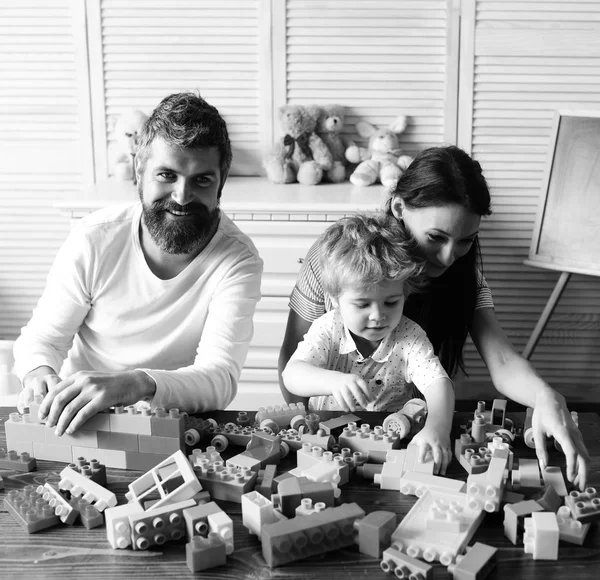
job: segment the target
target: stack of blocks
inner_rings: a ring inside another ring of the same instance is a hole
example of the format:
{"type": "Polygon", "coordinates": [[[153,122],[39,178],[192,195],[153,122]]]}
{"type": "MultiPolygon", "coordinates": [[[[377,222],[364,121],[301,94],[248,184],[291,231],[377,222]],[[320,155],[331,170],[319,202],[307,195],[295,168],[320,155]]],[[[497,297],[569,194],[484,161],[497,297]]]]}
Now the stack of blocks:
{"type": "Polygon", "coordinates": [[[36,397],[37,401],[30,408],[31,414],[11,413],[5,424],[7,446],[22,453],[27,453],[35,458],[69,463],[76,462],[79,457],[84,456],[92,458],[109,467],[146,471],[159,463],[176,451],[184,448],[184,416],[176,409],[172,409],[168,412],[159,408],[153,413],[148,410],[138,411],[134,406],[124,407],[118,406],[109,411],[100,413],[93,417],[80,429],[72,435],[56,436],[54,430],[38,420],[37,410],[41,398],[36,397]]]}

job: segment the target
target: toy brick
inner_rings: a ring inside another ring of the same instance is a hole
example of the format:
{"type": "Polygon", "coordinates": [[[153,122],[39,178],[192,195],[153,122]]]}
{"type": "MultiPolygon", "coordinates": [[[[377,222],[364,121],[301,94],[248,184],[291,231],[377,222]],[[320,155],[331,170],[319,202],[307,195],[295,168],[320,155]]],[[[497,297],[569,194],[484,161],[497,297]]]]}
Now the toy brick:
{"type": "Polygon", "coordinates": [[[82,498],[72,497],[69,501],[74,510],[78,512],[82,524],[88,529],[92,529],[100,526],[104,524],[104,518],[103,513],[99,511],[91,504],[82,498]]]}
{"type": "Polygon", "coordinates": [[[411,557],[392,546],[382,552],[382,560],[380,565],[382,570],[387,573],[393,573],[398,578],[404,578],[412,580],[431,580],[433,577],[433,567],[415,558],[411,557]]]}
{"type": "Polygon", "coordinates": [[[274,479],[277,473],[277,466],[272,464],[265,466],[263,470],[259,470],[255,484],[255,490],[266,498],[270,499],[274,489],[274,479]]]}
{"type": "Polygon", "coordinates": [[[361,422],[361,418],[351,413],[339,416],[320,423],[318,428],[323,430],[325,434],[337,437],[341,434],[342,430],[350,423],[354,423],[356,425],[361,422]]]}
{"type": "Polygon", "coordinates": [[[311,515],[322,511],[327,508],[326,504],[323,502],[317,502],[313,504],[312,498],[303,498],[301,501],[301,505],[296,508],[295,513],[295,517],[301,517],[311,515]]]}
{"type": "Polygon", "coordinates": [[[264,525],[261,536],[263,556],[268,566],[273,567],[278,566],[315,555],[350,546],[354,544],[354,529],[353,524],[356,519],[364,517],[365,513],[355,502],[324,510],[309,517],[294,518],[290,520],[264,525]]]}
{"type": "Polygon", "coordinates": [[[402,409],[395,413],[388,415],[383,421],[382,426],[385,431],[391,430],[397,433],[401,439],[406,438],[409,434],[414,435],[420,431],[424,425],[427,414],[427,410],[426,401],[416,398],[410,400],[404,405],[402,409]]]}
{"type": "Polygon", "coordinates": [[[573,518],[583,523],[594,521],[600,519],[600,498],[596,489],[592,487],[588,487],[584,492],[573,491],[565,497],[565,504],[570,508],[573,518]]]}
{"type": "Polygon", "coordinates": [[[0,490],[4,490],[4,482],[2,477],[0,475],[0,490]]]}
{"type": "Polygon", "coordinates": [[[366,454],[370,451],[386,451],[390,449],[397,449],[400,445],[400,439],[398,435],[392,431],[388,432],[384,432],[382,426],[376,426],[372,430],[368,424],[362,424],[359,431],[354,423],[350,423],[348,427],[344,428],[338,440],[340,446],[349,448],[353,451],[359,451],[366,454]]]}
{"type": "Polygon", "coordinates": [[[225,450],[219,442],[219,437],[225,437],[229,443],[229,444],[239,446],[246,446],[250,441],[252,434],[259,430],[250,426],[244,426],[232,424],[220,425],[216,428],[212,428],[208,431],[211,437],[211,445],[221,451],[225,450]]]}
{"type": "Polygon", "coordinates": [[[375,558],[381,558],[382,552],[385,548],[389,547],[391,543],[391,536],[397,526],[397,517],[395,513],[381,510],[369,513],[364,518],[355,520],[354,524],[355,534],[355,540],[361,553],[369,555],[375,558]]]}
{"type": "Polygon", "coordinates": [[[77,456],[87,453],[88,454],[93,453],[97,459],[109,467],[121,469],[133,469],[128,464],[128,454],[137,452],[130,452],[114,449],[98,449],[94,450],[77,447],[73,447],[73,460],[75,460],[77,456]]]}
{"type": "Polygon", "coordinates": [[[419,498],[427,489],[456,492],[463,492],[466,486],[464,481],[457,480],[425,473],[415,472],[407,472],[402,477],[400,481],[400,492],[405,495],[415,495],[419,498]]]}
{"type": "Polygon", "coordinates": [[[519,484],[520,488],[540,488],[541,486],[540,474],[538,461],[535,459],[527,459],[521,458],[519,461],[519,484]]]}
{"type": "Polygon", "coordinates": [[[539,503],[545,511],[557,512],[563,503],[561,497],[557,494],[555,488],[548,484],[547,486],[532,496],[531,498],[539,503]]]}
{"type": "Polygon", "coordinates": [[[70,463],[73,461],[71,447],[67,446],[33,442],[33,453],[38,460],[45,460],[62,462],[66,463],[70,463]]]}
{"type": "Polygon", "coordinates": [[[369,480],[374,480],[375,475],[382,473],[385,463],[381,464],[371,463],[364,463],[356,468],[357,475],[369,480]]]}
{"type": "Polygon", "coordinates": [[[129,516],[131,530],[132,546],[134,550],[145,550],[154,545],[162,545],[167,542],[179,540],[186,537],[186,526],[183,511],[195,505],[193,499],[188,499],[179,502],[170,504],[158,508],[154,507],[149,511],[129,516]]]}
{"type": "Polygon", "coordinates": [[[382,490],[393,490],[400,491],[402,475],[404,475],[403,462],[387,462],[382,464],[382,469],[378,473],[374,471],[373,478],[374,482],[379,485],[382,490]]]}
{"type": "Polygon", "coordinates": [[[44,397],[41,395],[35,395],[33,401],[30,402],[28,412],[32,423],[42,423],[39,417],[39,409],[43,401],[44,397]]]}
{"type": "Polygon", "coordinates": [[[108,411],[104,411],[95,415],[88,420],[82,427],[82,429],[93,431],[101,431],[110,432],[110,417],[111,413],[108,411]]]}
{"type": "Polygon", "coordinates": [[[106,466],[93,457],[89,462],[83,457],[78,457],[73,463],[69,464],[69,467],[94,481],[100,485],[105,487],[107,483],[106,470],[106,466]]]}
{"type": "Polygon", "coordinates": [[[497,549],[482,543],[477,542],[473,546],[468,547],[465,555],[457,555],[456,562],[448,566],[448,570],[452,575],[454,580],[484,580],[496,566],[496,557],[497,549]]]}
{"type": "Polygon", "coordinates": [[[505,488],[502,497],[502,504],[512,504],[520,502],[524,500],[525,498],[524,494],[519,493],[510,491],[505,488]]]}
{"type": "Polygon", "coordinates": [[[282,512],[287,518],[294,518],[296,508],[301,505],[302,499],[309,498],[315,503],[319,502],[323,502],[329,507],[335,506],[335,501],[341,493],[335,484],[324,482],[312,482],[304,477],[297,478],[293,477],[282,481],[278,484],[277,494],[273,494],[271,498],[276,509],[282,512]]]}
{"type": "Polygon", "coordinates": [[[142,501],[152,494],[158,492],[161,497],[160,501],[155,504],[155,509],[167,504],[178,502],[192,497],[203,488],[197,479],[192,467],[181,450],[179,450],[130,484],[129,490],[125,495],[128,501],[142,501]],[[171,489],[173,482],[177,482],[177,488],[171,489]]]}
{"type": "Polygon", "coordinates": [[[138,410],[133,404],[126,407],[120,406],[115,406],[109,416],[110,431],[120,433],[152,435],[151,422],[153,417],[149,409],[138,410]]]}
{"type": "Polygon", "coordinates": [[[208,490],[213,499],[241,503],[241,496],[253,490],[257,477],[257,473],[248,469],[242,469],[232,466],[215,465],[214,467],[205,468],[201,466],[194,468],[198,480],[206,490],[208,490]]]}
{"type": "Polygon", "coordinates": [[[447,566],[453,561],[457,554],[461,554],[483,519],[484,514],[483,510],[470,508],[465,493],[435,490],[427,490],[416,502],[408,513],[402,520],[392,535],[392,541],[397,544],[396,548],[414,558],[421,558],[428,562],[436,560],[447,566]],[[461,508],[464,520],[466,524],[465,529],[458,533],[441,530],[435,532],[427,528],[426,518],[434,502],[440,500],[449,505],[455,505],[461,508]]]}
{"type": "Polygon", "coordinates": [[[565,482],[560,467],[554,466],[547,466],[542,472],[542,476],[545,484],[552,486],[560,497],[564,497],[568,494],[565,482]]]}
{"type": "Polygon", "coordinates": [[[500,506],[500,499],[503,494],[505,482],[505,470],[507,462],[507,457],[496,455],[501,451],[495,451],[491,460],[487,471],[480,474],[470,474],[467,480],[467,495],[469,503],[472,509],[483,509],[488,512],[498,511],[500,506]]]}
{"type": "Polygon", "coordinates": [[[54,508],[38,493],[33,485],[27,485],[21,490],[10,490],[6,495],[4,503],[7,510],[13,517],[20,527],[28,533],[31,534],[60,524],[60,519],[55,513],[54,508]]]}
{"type": "Polygon", "coordinates": [[[476,474],[486,472],[491,461],[492,453],[485,447],[481,447],[477,450],[471,449],[469,448],[465,450],[464,454],[460,455],[459,460],[460,463],[469,474],[476,474]]]}
{"type": "Polygon", "coordinates": [[[192,537],[189,543],[186,544],[186,563],[190,571],[194,573],[224,565],[226,564],[226,544],[219,538],[218,534],[212,533],[206,538],[196,536],[192,537]]]}
{"type": "Polygon", "coordinates": [[[194,467],[198,467],[202,466],[206,468],[213,466],[216,464],[220,465],[224,465],[224,461],[218,450],[213,446],[208,446],[204,452],[199,448],[194,449],[189,457],[190,464],[194,467]]]}
{"type": "Polygon", "coordinates": [[[281,430],[277,435],[281,443],[285,443],[291,451],[296,451],[302,447],[303,442],[302,437],[299,432],[294,429],[289,429],[287,430],[281,430]]]}
{"type": "Polygon", "coordinates": [[[300,402],[301,403],[293,403],[275,406],[273,407],[259,407],[255,417],[256,423],[261,424],[264,420],[269,419],[275,422],[279,427],[281,429],[289,426],[291,419],[299,415],[306,415],[306,410],[304,404],[300,402]]]}
{"type": "Polygon", "coordinates": [[[242,518],[243,525],[252,533],[260,537],[261,530],[263,525],[277,521],[277,517],[275,516],[273,503],[267,498],[256,491],[252,491],[241,496],[242,518]]]}
{"type": "Polygon", "coordinates": [[[71,435],[65,433],[59,437],[55,433],[55,427],[52,428],[44,425],[45,442],[48,444],[70,446],[77,446],[85,448],[98,448],[98,441],[97,432],[93,431],[87,431],[80,429],[71,435]]]}
{"type": "Polygon", "coordinates": [[[558,560],[559,531],[556,514],[549,512],[537,512],[524,519],[524,533],[523,537],[524,545],[524,552],[532,555],[534,560],[542,559],[547,560],[558,560]]]}
{"type": "Polygon", "coordinates": [[[130,503],[109,508],[104,511],[105,520],[106,520],[107,539],[113,549],[124,549],[131,545],[132,539],[132,533],[129,517],[145,512],[138,502],[130,502],[130,503]]]}
{"type": "Polygon", "coordinates": [[[222,511],[220,507],[214,502],[209,502],[201,505],[196,505],[185,509],[183,513],[186,529],[186,533],[188,540],[197,535],[206,538],[209,532],[208,515],[222,511]]]}
{"type": "Polygon", "coordinates": [[[143,434],[164,437],[180,438],[183,442],[185,426],[184,417],[177,409],[171,409],[167,412],[161,408],[157,408],[150,420],[150,425],[151,431],[143,434]]]}
{"type": "Polygon", "coordinates": [[[221,511],[208,514],[207,519],[209,527],[209,533],[217,533],[226,545],[226,554],[232,554],[234,550],[234,540],[233,521],[222,509],[221,511]]]}
{"type": "Polygon", "coordinates": [[[46,482],[45,484],[37,487],[36,492],[42,496],[54,510],[55,514],[59,517],[62,523],[72,525],[78,517],[79,513],[60,493],[59,489],[51,483],[46,482]]]}
{"type": "MultiPolygon", "coordinates": [[[[344,458],[341,453],[336,455],[329,451],[324,451],[320,446],[312,446],[308,443],[303,443],[303,447],[297,452],[297,466],[302,470],[311,468],[317,465],[325,463],[339,476],[337,483],[340,485],[346,484],[350,478],[350,471],[352,459],[348,461],[348,457],[344,458]]],[[[304,474],[311,479],[314,478],[304,474]]]]}
{"type": "Polygon", "coordinates": [[[61,489],[70,491],[72,496],[76,497],[83,496],[83,498],[91,503],[101,512],[108,507],[113,507],[117,505],[117,500],[115,494],[67,466],[60,473],[60,481],[58,487],[61,489]]]}
{"type": "Polygon", "coordinates": [[[538,504],[535,500],[527,500],[512,504],[508,504],[504,506],[504,534],[515,545],[521,541],[524,528],[524,518],[531,515],[533,513],[543,511],[543,507],[538,504]]]}
{"type": "Polygon", "coordinates": [[[125,452],[125,459],[126,469],[146,472],[152,469],[169,457],[165,454],[158,454],[144,453],[129,451],[131,452],[125,452]]]}
{"type": "Polygon", "coordinates": [[[121,433],[102,430],[97,432],[97,436],[98,448],[102,449],[111,450],[131,451],[135,452],[139,451],[138,435],[129,433],[121,433]]]}
{"type": "Polygon", "coordinates": [[[289,472],[299,477],[304,477],[315,482],[330,482],[339,485],[340,483],[340,476],[338,471],[333,463],[319,463],[305,469],[297,468],[289,472]]]}
{"type": "Polygon", "coordinates": [[[580,545],[582,545],[592,523],[583,523],[572,518],[571,512],[568,506],[563,505],[558,510],[556,516],[557,522],[559,529],[559,540],[580,545]]]}
{"type": "Polygon", "coordinates": [[[465,530],[470,524],[469,518],[465,517],[463,507],[455,503],[449,504],[439,498],[432,503],[429,511],[426,516],[426,525],[428,529],[436,531],[444,531],[458,533],[465,530]]]}
{"type": "Polygon", "coordinates": [[[23,472],[30,472],[37,469],[36,459],[27,452],[18,453],[10,449],[7,454],[4,449],[0,448],[0,469],[20,471],[23,472]]]}
{"type": "Polygon", "coordinates": [[[493,402],[489,421],[491,425],[495,428],[504,428],[505,422],[505,416],[506,412],[507,400],[505,399],[494,399],[493,402]]]}
{"type": "Polygon", "coordinates": [[[227,465],[235,466],[243,468],[247,467],[257,472],[268,464],[279,464],[281,453],[280,441],[276,436],[258,431],[253,433],[245,451],[227,460],[227,465]]]}
{"type": "Polygon", "coordinates": [[[28,450],[28,445],[23,444],[27,442],[34,443],[32,442],[45,443],[45,426],[41,424],[32,422],[28,413],[21,416],[18,412],[9,413],[9,417],[5,424],[6,445],[8,449],[28,450]]]}
{"type": "Polygon", "coordinates": [[[180,449],[184,450],[181,440],[177,438],[142,435],[138,435],[139,447],[139,452],[143,453],[164,454],[169,455],[176,452],[180,449]]]}

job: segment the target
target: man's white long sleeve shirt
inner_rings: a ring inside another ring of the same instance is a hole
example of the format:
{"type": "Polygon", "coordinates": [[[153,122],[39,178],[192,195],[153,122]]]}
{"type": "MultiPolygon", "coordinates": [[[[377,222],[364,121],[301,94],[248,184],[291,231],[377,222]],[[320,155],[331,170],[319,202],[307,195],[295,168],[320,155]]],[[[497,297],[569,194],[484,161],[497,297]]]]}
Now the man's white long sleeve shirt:
{"type": "Polygon", "coordinates": [[[49,274],[46,287],[29,322],[15,344],[15,369],[21,379],[30,371],[41,366],[50,366],[64,379],[78,371],[118,372],[135,369],[143,369],[156,382],[156,392],[151,402],[152,407],[178,408],[191,413],[225,408],[235,396],[239,377],[253,332],[253,315],[259,298],[263,263],[252,241],[222,212],[217,232],[206,248],[176,277],[165,281],[156,277],[147,265],[140,243],[141,204],[109,207],[87,216],[77,225],[59,251],[49,274]]]}

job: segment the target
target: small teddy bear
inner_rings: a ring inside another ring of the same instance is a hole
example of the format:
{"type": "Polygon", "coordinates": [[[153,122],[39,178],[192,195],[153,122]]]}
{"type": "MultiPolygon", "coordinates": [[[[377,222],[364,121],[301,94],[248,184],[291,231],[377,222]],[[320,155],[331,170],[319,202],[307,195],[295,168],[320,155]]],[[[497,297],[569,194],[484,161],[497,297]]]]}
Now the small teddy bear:
{"type": "Polygon", "coordinates": [[[297,182],[307,185],[315,185],[321,182],[323,176],[323,172],[331,169],[333,162],[332,156],[327,146],[315,132],[319,113],[318,107],[306,107],[298,105],[287,105],[279,108],[278,112],[283,139],[276,143],[270,156],[263,164],[269,180],[275,183],[292,183],[297,182]]]}
{"type": "Polygon", "coordinates": [[[323,180],[335,183],[343,182],[347,178],[346,169],[348,162],[345,153],[348,148],[355,146],[354,142],[342,135],[342,131],[344,127],[345,110],[343,106],[335,104],[319,107],[319,118],[317,124],[316,132],[328,147],[331,152],[333,159],[333,167],[324,173],[323,180]]]}
{"type": "Polygon", "coordinates": [[[354,146],[349,147],[346,151],[346,158],[351,162],[360,162],[350,177],[350,182],[357,186],[369,186],[379,181],[388,189],[393,188],[412,160],[410,156],[402,155],[399,146],[398,136],[406,130],[407,120],[406,116],[399,116],[386,128],[379,129],[367,122],[361,121],[356,124],[357,133],[362,137],[369,139],[368,150],[354,146]]]}
{"type": "Polygon", "coordinates": [[[117,119],[115,123],[114,130],[116,141],[114,148],[112,167],[112,173],[116,179],[124,181],[133,180],[135,185],[134,157],[137,151],[138,142],[141,131],[144,124],[149,117],[136,108],[122,113],[117,119]]]}

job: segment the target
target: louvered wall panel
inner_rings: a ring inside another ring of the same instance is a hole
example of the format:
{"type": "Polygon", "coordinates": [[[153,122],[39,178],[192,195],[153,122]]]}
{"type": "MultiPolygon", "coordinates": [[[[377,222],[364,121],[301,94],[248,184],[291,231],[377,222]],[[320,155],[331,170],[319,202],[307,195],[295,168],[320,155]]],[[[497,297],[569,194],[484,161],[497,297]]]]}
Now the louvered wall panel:
{"type": "Polygon", "coordinates": [[[43,289],[46,274],[58,249],[68,232],[68,221],[59,215],[53,205],[57,199],[81,189],[84,163],[81,136],[81,121],[78,111],[78,69],[76,52],[74,3],[68,0],[24,0],[17,2],[2,0],[0,4],[0,166],[0,338],[15,339],[28,319],[43,289]]]}
{"type": "Polygon", "coordinates": [[[327,0],[286,0],[286,99],[289,104],[338,103],[348,107],[345,135],[364,145],[353,127],[357,121],[364,120],[378,126],[386,126],[398,115],[403,114],[409,117],[408,129],[400,136],[401,146],[406,152],[413,155],[423,148],[441,143],[444,138],[444,114],[446,59],[446,0],[327,0]]]}
{"type": "MultiPolygon", "coordinates": [[[[551,134],[552,120],[556,109],[600,111],[600,2],[551,2],[547,1],[507,2],[499,0],[478,0],[476,10],[473,110],[472,119],[460,121],[472,123],[472,152],[482,165],[493,194],[493,216],[485,220],[481,237],[485,260],[485,275],[492,289],[499,319],[518,350],[522,351],[558,279],[558,273],[524,266],[522,261],[527,258],[543,182],[543,176],[551,134]]],[[[598,401],[597,383],[600,373],[600,278],[573,275],[532,357],[532,361],[543,377],[572,399],[598,401]]],[[[475,393],[488,379],[488,374],[472,347],[466,356],[472,377],[465,383],[468,393],[475,393]]]]}
{"type": "Polygon", "coordinates": [[[168,94],[188,90],[198,90],[207,101],[217,107],[227,122],[234,151],[233,175],[260,175],[261,146],[260,138],[259,55],[259,0],[172,0],[168,2],[148,0],[101,0],[101,17],[105,108],[109,146],[109,164],[114,145],[113,125],[118,115],[130,108],[139,108],[147,114],[168,94]]]}

